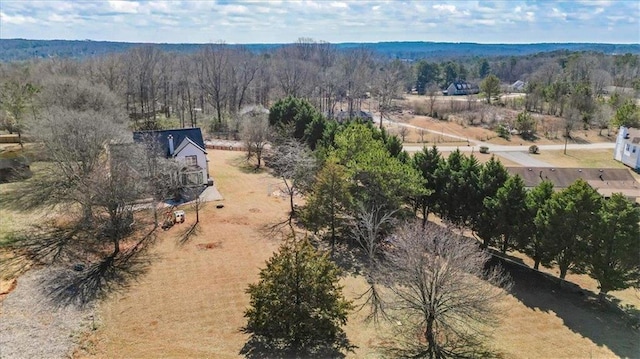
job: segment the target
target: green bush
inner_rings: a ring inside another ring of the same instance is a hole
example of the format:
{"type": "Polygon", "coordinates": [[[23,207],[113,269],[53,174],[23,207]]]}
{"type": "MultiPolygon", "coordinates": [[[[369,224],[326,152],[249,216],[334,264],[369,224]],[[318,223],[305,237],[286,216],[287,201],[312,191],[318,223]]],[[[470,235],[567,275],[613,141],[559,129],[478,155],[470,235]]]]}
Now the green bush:
{"type": "Polygon", "coordinates": [[[500,124],[497,129],[496,131],[499,137],[503,138],[507,140],[510,140],[510,137],[511,135],[508,129],[504,125],[500,124]]]}

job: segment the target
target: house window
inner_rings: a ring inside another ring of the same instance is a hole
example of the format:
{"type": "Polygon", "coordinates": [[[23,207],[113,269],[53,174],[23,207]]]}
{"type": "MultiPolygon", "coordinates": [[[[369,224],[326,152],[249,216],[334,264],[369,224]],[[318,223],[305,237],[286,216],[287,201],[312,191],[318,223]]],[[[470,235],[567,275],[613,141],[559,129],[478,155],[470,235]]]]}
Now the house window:
{"type": "Polygon", "coordinates": [[[197,156],[193,155],[191,156],[187,156],[185,157],[185,161],[187,166],[197,166],[197,156]]]}
{"type": "Polygon", "coordinates": [[[186,186],[195,185],[199,185],[203,184],[203,177],[201,172],[187,172],[182,174],[182,184],[186,186]]]}
{"type": "Polygon", "coordinates": [[[633,148],[632,153],[636,153],[636,146],[633,146],[633,148]]]}

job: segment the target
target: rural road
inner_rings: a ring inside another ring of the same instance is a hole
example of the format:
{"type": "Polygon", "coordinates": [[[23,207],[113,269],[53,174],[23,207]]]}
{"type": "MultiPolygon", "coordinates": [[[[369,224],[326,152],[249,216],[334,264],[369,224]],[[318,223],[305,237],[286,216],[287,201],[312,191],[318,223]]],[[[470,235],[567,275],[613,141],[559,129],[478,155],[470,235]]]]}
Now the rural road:
{"type": "MultiPolygon", "coordinates": [[[[392,121],[385,119],[383,123],[396,125],[424,131],[435,134],[466,141],[469,145],[449,146],[436,146],[440,152],[450,152],[458,149],[462,152],[466,152],[479,153],[480,147],[485,146],[489,148],[489,153],[497,155],[506,159],[524,166],[537,167],[555,167],[552,165],[534,158],[535,156],[528,153],[529,146],[521,145],[498,145],[471,139],[464,137],[433,130],[426,129],[413,125],[392,121]]],[[[615,143],[607,142],[603,143],[577,144],[567,144],[567,150],[614,149],[615,143]]],[[[564,150],[565,144],[554,144],[552,145],[538,145],[539,151],[550,150],[564,150]]],[[[404,145],[403,147],[407,152],[412,153],[420,151],[424,146],[431,147],[430,143],[423,145],[404,145]]]]}
{"type": "MultiPolygon", "coordinates": [[[[421,127],[399,122],[392,121],[385,119],[383,124],[401,126],[443,136],[463,141],[469,145],[462,144],[457,146],[436,146],[440,152],[451,152],[458,149],[462,152],[468,152],[479,153],[480,147],[484,146],[488,147],[490,154],[494,154],[501,157],[524,166],[535,167],[554,167],[553,165],[546,163],[535,158],[535,156],[528,153],[529,145],[498,145],[466,138],[465,137],[434,130],[426,129],[421,127]]],[[[241,150],[244,145],[241,141],[235,141],[214,139],[205,141],[207,148],[213,148],[241,150]]],[[[575,144],[567,144],[567,150],[584,150],[607,149],[612,150],[612,158],[615,143],[609,142],[603,143],[575,144]]],[[[404,145],[403,149],[410,153],[414,153],[422,150],[424,146],[431,147],[432,143],[422,145],[404,145]]],[[[538,145],[540,151],[551,150],[564,150],[565,144],[553,144],[551,145],[538,145]]],[[[374,122],[379,121],[379,113],[374,113],[374,119],[377,118],[374,122]]]]}

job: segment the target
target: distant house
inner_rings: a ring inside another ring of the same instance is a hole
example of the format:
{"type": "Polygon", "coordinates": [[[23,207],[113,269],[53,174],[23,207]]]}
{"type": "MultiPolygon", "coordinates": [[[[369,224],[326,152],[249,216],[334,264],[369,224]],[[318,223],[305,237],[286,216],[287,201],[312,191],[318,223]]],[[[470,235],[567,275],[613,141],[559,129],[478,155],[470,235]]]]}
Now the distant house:
{"type": "Polygon", "coordinates": [[[510,86],[510,90],[516,92],[520,92],[524,91],[527,85],[527,83],[523,81],[519,80],[518,80],[511,85],[510,86]]]}
{"type": "Polygon", "coordinates": [[[605,168],[601,169],[593,168],[561,168],[539,167],[506,167],[508,172],[512,175],[519,175],[523,180],[526,188],[532,188],[536,186],[544,180],[548,180],[552,182],[556,190],[561,190],[567,188],[577,180],[581,179],[585,181],[601,195],[605,198],[609,198],[614,193],[621,193],[628,198],[634,201],[640,198],[640,183],[636,180],[628,169],[620,168],[605,168]]]}
{"type": "Polygon", "coordinates": [[[442,93],[445,95],[452,96],[459,95],[463,95],[478,94],[480,91],[478,86],[474,84],[470,84],[464,81],[456,81],[451,83],[447,89],[442,93]]]}
{"type": "Polygon", "coordinates": [[[339,111],[333,113],[333,117],[337,122],[342,123],[346,122],[352,119],[359,119],[370,122],[373,122],[373,117],[370,113],[363,111],[352,111],[351,114],[347,111],[339,111]]]}
{"type": "Polygon", "coordinates": [[[182,185],[186,187],[193,187],[208,184],[210,184],[209,177],[207,154],[202,134],[200,128],[185,128],[183,129],[176,129],[156,131],[137,131],[133,133],[134,142],[141,143],[150,139],[157,142],[159,150],[161,155],[174,160],[180,164],[179,180],[182,185]]]}
{"type": "Polygon", "coordinates": [[[640,172],[640,129],[627,128],[622,125],[619,130],[614,151],[614,159],[621,162],[636,171],[640,172]]]}

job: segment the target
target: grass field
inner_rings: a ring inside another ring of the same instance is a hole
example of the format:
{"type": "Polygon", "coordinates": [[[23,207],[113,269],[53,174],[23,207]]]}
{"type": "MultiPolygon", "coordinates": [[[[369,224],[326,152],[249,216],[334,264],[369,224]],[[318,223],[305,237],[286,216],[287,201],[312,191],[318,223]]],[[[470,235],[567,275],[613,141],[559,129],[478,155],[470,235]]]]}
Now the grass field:
{"type": "MultiPolygon", "coordinates": [[[[148,272],[142,276],[126,291],[114,295],[99,306],[100,322],[97,330],[87,335],[75,357],[116,358],[236,358],[247,338],[240,330],[244,323],[243,312],[248,304],[248,297],[244,291],[248,284],[257,281],[259,269],[280,244],[280,238],[265,228],[285,218],[287,201],[269,195],[277,185],[277,181],[264,173],[254,173],[242,165],[242,154],[237,152],[209,151],[210,169],[224,200],[224,208],[218,209],[211,203],[201,212],[202,228],[197,237],[182,245],[176,239],[181,229],[180,225],[162,233],[156,245],[149,254],[152,264],[148,272]]],[[[500,304],[504,311],[502,324],[493,329],[494,339],[489,344],[508,358],[594,358],[633,357],[639,353],[638,334],[611,312],[603,312],[576,298],[555,294],[546,288],[539,288],[524,281],[500,304]]],[[[363,321],[366,313],[354,312],[346,327],[347,336],[358,348],[348,358],[380,358],[379,345],[387,341],[388,324],[378,328],[363,321]]],[[[366,284],[362,277],[351,275],[343,279],[345,296],[354,299],[365,290],[366,284]]],[[[187,211],[188,221],[193,220],[193,213],[187,211]]]]}

